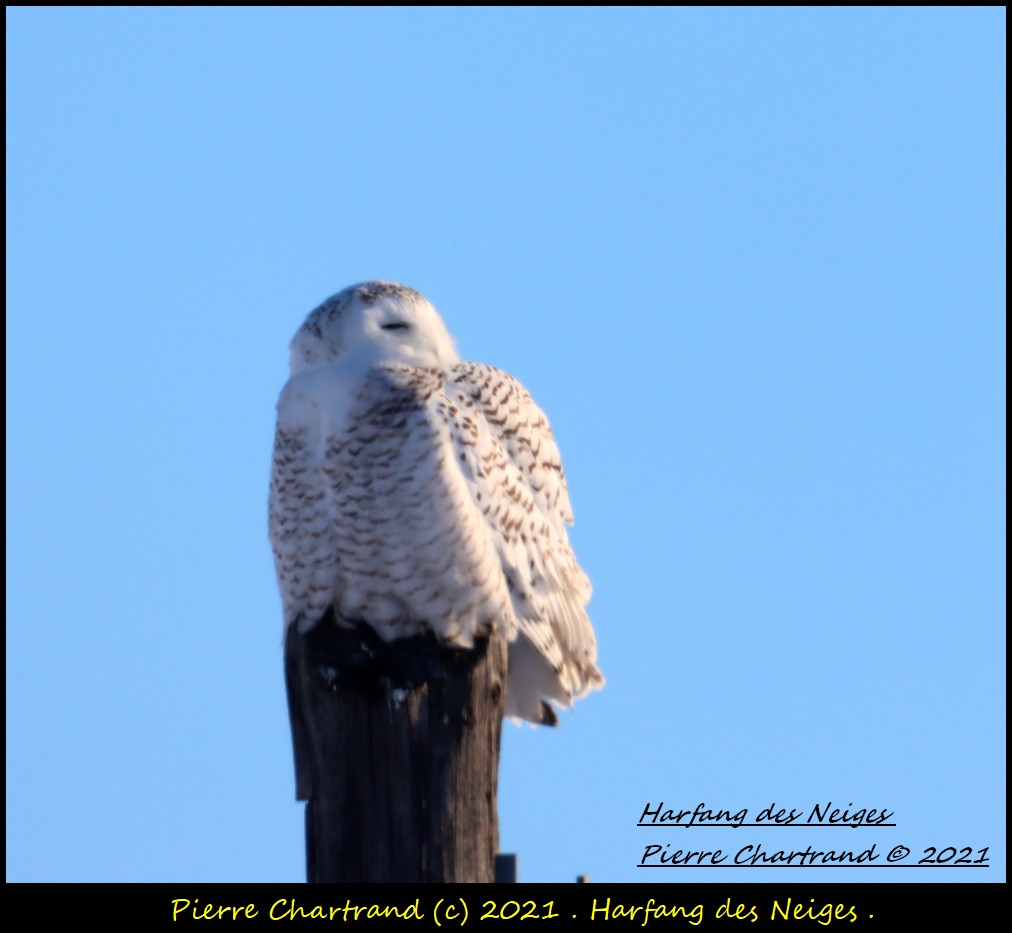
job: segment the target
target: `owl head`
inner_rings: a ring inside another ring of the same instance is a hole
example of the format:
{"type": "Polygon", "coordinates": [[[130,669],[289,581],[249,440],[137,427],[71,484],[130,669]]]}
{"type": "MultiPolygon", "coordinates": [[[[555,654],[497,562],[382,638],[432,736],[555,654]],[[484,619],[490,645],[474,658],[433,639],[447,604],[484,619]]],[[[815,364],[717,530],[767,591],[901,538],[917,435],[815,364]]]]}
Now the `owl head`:
{"type": "Polygon", "coordinates": [[[291,341],[291,374],[341,361],[358,362],[366,367],[388,363],[415,366],[447,367],[459,361],[452,338],[434,307],[417,291],[400,284],[381,281],[370,281],[348,287],[325,301],[310,313],[291,341]]]}

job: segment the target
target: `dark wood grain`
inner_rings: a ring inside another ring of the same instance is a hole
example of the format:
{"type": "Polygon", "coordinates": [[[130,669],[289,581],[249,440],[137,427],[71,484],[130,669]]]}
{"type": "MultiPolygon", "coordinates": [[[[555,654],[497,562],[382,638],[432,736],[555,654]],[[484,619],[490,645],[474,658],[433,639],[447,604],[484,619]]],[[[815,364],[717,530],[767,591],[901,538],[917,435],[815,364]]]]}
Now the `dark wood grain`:
{"type": "Polygon", "coordinates": [[[384,643],[367,626],[341,627],[329,615],[305,635],[290,627],[285,644],[285,669],[295,757],[297,798],[306,801],[307,880],[323,882],[493,882],[498,848],[497,775],[508,660],[505,640],[498,636],[478,641],[472,650],[448,647],[427,636],[384,643]]]}

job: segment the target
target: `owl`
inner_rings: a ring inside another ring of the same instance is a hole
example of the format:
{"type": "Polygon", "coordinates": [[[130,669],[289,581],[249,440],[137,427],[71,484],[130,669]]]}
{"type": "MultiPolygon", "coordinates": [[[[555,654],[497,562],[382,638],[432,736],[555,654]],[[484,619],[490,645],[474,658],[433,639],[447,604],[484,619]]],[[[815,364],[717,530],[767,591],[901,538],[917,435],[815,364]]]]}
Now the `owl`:
{"type": "Polygon", "coordinates": [[[452,337],[434,307],[417,291],[399,284],[371,281],[347,288],[311,311],[291,342],[290,377],[279,397],[269,501],[269,528],[286,624],[307,632],[331,609],[338,625],[366,624],[386,642],[430,633],[444,644],[466,648],[495,631],[508,641],[509,665],[505,714],[512,719],[548,724],[558,721],[551,703],[566,705],[604,683],[596,664],[596,639],[585,609],[591,594],[590,582],[576,561],[565,527],[573,518],[560,456],[547,419],[518,380],[490,366],[460,360],[452,337]]]}

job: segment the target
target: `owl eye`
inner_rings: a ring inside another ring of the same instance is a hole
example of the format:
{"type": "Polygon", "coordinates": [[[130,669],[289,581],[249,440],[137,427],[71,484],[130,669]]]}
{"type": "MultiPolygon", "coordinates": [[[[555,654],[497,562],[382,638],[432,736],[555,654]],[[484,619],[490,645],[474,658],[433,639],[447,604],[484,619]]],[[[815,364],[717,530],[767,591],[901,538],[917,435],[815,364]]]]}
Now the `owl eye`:
{"type": "Polygon", "coordinates": [[[388,330],[405,330],[410,329],[410,325],[404,322],[393,322],[381,325],[381,329],[388,330]]]}

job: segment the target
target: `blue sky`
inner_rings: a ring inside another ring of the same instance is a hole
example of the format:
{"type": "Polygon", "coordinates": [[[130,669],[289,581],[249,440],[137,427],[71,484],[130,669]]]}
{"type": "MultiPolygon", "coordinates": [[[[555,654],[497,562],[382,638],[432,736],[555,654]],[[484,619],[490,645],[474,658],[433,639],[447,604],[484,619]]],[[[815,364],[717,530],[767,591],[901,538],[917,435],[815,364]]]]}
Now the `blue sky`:
{"type": "Polygon", "coordinates": [[[396,279],[422,291],[440,310],[464,355],[518,376],[550,417],[562,452],[577,520],[571,540],[596,589],[590,607],[607,684],[552,730],[505,728],[500,783],[502,849],[519,853],[521,881],[684,881],[1003,881],[1005,877],[1004,625],[1005,591],[1005,9],[7,9],[7,879],[11,881],[297,881],[304,877],[301,805],[296,805],[281,668],[281,613],[266,534],[266,493],[275,398],[286,377],[287,343],[306,313],[327,295],[364,278],[396,279]],[[647,845],[672,842],[697,848],[862,848],[989,847],[991,869],[653,872],[634,868],[647,845]],[[645,804],[683,808],[848,805],[894,810],[895,829],[635,829],[645,804]]]}

